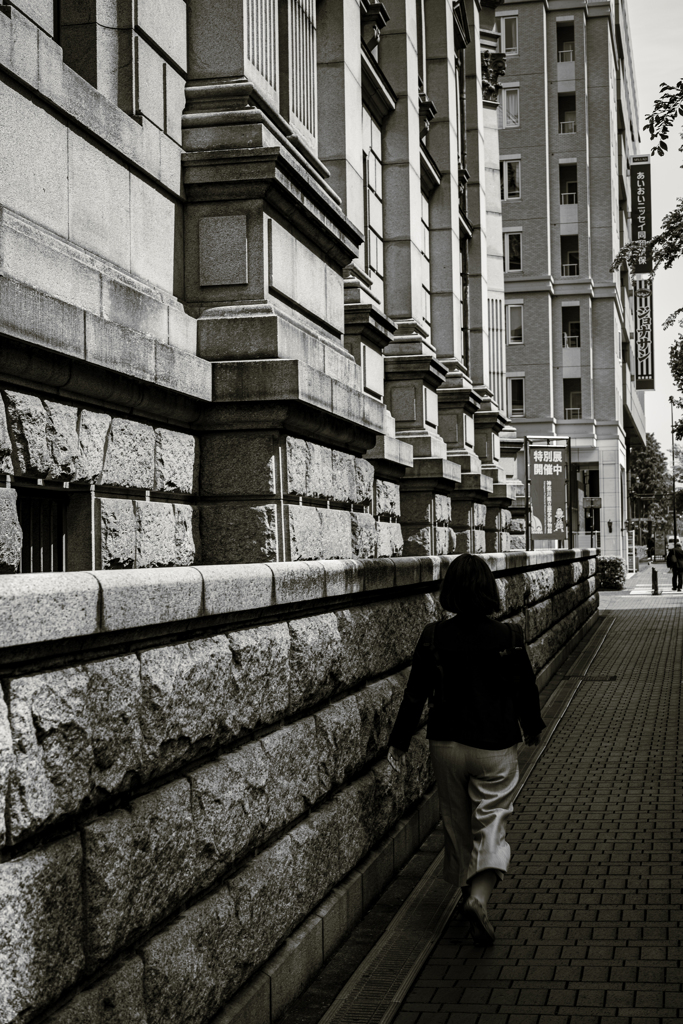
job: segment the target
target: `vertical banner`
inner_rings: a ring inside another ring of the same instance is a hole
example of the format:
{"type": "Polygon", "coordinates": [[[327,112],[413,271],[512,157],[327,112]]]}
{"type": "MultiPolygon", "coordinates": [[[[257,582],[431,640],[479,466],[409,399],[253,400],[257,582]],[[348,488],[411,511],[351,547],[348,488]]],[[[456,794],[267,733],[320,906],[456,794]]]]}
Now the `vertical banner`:
{"type": "Polygon", "coordinates": [[[530,507],[531,531],[533,539],[566,540],[568,535],[567,485],[569,480],[569,448],[531,443],[529,455],[530,484],[530,507]]]}
{"type": "MultiPolygon", "coordinates": [[[[649,156],[636,156],[631,159],[630,173],[631,177],[632,238],[633,241],[648,241],[652,237],[651,214],[651,195],[650,162],[649,156]]],[[[652,273],[652,261],[651,254],[639,258],[637,273],[652,273]]]]}
{"type": "Polygon", "coordinates": [[[655,386],[654,377],[654,344],[652,310],[652,280],[648,278],[644,280],[637,278],[634,282],[634,311],[636,370],[636,390],[654,390],[655,386]]]}

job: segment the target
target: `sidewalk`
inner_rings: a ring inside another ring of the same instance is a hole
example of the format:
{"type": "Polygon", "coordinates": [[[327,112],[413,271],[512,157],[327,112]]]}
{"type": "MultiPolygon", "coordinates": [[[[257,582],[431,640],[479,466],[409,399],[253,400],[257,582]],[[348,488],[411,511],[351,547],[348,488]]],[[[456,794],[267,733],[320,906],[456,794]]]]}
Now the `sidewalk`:
{"type": "Polygon", "coordinates": [[[494,947],[484,950],[472,944],[458,918],[451,921],[396,1018],[397,1024],[592,1024],[613,1019],[655,1022],[683,1017],[682,906],[681,759],[678,753],[683,642],[683,602],[679,593],[653,597],[636,593],[642,576],[649,581],[650,567],[629,580],[630,591],[614,592],[602,605],[610,607],[598,629],[611,631],[542,758],[517,799],[509,836],[513,852],[511,872],[493,894],[489,907],[498,938],[494,947]]]}

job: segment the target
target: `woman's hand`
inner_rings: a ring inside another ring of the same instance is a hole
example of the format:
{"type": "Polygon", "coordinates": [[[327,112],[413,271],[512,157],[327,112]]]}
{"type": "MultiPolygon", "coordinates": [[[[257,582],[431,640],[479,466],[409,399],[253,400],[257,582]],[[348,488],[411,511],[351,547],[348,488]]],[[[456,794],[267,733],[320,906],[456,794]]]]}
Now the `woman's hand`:
{"type": "Polygon", "coordinates": [[[387,754],[387,759],[390,765],[395,772],[400,772],[403,766],[405,758],[405,753],[402,751],[394,747],[390,747],[387,754]]]}
{"type": "Polygon", "coordinates": [[[532,736],[525,736],[524,741],[525,745],[534,747],[539,745],[541,738],[542,732],[532,736]]]}

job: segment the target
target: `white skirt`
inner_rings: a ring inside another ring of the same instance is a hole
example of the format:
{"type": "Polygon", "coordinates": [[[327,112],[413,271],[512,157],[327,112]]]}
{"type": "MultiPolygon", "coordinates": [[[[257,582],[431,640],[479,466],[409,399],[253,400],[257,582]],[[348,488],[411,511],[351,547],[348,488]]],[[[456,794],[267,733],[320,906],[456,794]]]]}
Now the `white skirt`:
{"type": "Polygon", "coordinates": [[[511,852],[506,839],[505,825],[513,809],[512,795],[519,778],[517,745],[501,750],[488,750],[467,746],[454,741],[430,740],[430,751],[437,782],[440,807],[445,833],[445,857],[443,878],[453,884],[461,887],[480,871],[493,868],[501,879],[509,867],[511,852]]]}

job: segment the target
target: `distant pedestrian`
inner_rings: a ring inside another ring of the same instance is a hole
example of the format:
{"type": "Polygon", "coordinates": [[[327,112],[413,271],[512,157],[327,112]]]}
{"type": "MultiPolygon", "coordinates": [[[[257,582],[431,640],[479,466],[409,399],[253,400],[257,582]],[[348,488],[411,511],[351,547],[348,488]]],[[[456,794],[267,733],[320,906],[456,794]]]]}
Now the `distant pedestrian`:
{"type": "Polygon", "coordinates": [[[537,745],[544,726],[534,674],[519,627],[488,618],[500,608],[497,584],[485,560],[465,553],[451,563],[441,587],[440,602],[444,610],[457,615],[426,628],[420,637],[403,699],[389,741],[388,759],[396,771],[419,723],[426,700],[430,700],[428,735],[445,833],[444,879],[464,889],[463,914],[477,943],[489,945],[496,937],[487,914],[487,903],[492,890],[508,869],[511,853],[504,826],[512,811],[513,794],[519,778],[518,747],[523,735],[527,745],[537,745]]]}
{"type": "Polygon", "coordinates": [[[683,580],[683,548],[678,540],[676,541],[675,547],[669,550],[666,561],[667,566],[672,570],[672,590],[681,592],[683,580]]]}

